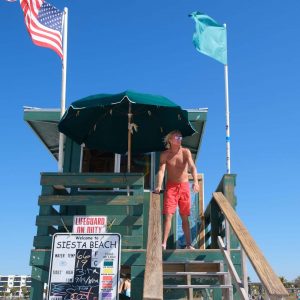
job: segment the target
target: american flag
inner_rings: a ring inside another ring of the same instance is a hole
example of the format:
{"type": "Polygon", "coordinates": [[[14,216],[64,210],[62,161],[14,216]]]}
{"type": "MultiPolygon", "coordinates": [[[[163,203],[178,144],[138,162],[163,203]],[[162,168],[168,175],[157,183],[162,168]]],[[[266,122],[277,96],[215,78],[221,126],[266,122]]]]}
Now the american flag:
{"type": "Polygon", "coordinates": [[[62,42],[62,35],[63,13],[59,10],[53,6],[43,0],[20,0],[20,4],[22,9],[24,13],[25,23],[28,31],[32,39],[33,43],[39,46],[49,48],[53,50],[63,59],[62,42]]]}

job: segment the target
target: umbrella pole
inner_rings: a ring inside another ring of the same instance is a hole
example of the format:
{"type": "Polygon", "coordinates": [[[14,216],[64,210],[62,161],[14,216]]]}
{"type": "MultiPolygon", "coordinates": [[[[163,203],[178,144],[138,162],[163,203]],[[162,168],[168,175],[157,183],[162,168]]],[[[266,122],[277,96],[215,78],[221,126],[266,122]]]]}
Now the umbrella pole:
{"type": "MultiPolygon", "coordinates": [[[[131,109],[131,103],[129,100],[128,117],[128,144],[127,161],[127,172],[130,173],[131,159],[131,120],[132,116],[131,109]]],[[[131,187],[127,186],[127,194],[129,197],[130,193],[130,188],[131,187]]]]}
{"type": "Polygon", "coordinates": [[[131,120],[132,116],[131,109],[131,103],[129,100],[128,120],[128,151],[127,168],[127,172],[130,173],[131,161],[131,120]]]}

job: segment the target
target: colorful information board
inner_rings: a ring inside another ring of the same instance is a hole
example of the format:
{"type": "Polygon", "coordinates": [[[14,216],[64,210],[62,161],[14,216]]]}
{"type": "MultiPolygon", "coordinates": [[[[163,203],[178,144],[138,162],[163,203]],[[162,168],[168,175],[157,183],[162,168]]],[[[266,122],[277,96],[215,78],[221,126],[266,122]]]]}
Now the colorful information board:
{"type": "Polygon", "coordinates": [[[72,234],[58,233],[53,236],[52,251],[49,278],[49,283],[48,300],[74,300],[78,299],[85,300],[118,300],[118,286],[120,266],[120,249],[121,239],[119,234],[72,234]]]}

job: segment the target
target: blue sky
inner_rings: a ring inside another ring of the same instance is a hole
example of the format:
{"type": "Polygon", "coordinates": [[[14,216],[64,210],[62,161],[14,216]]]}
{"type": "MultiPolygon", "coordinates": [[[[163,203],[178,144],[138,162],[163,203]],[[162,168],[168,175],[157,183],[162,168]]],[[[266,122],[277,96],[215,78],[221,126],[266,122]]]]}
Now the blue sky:
{"type": "MultiPolygon", "coordinates": [[[[53,0],[51,3],[61,9],[66,5],[69,9],[68,70],[67,81],[67,103],[95,93],[112,93],[131,89],[142,92],[165,95],[185,108],[209,107],[208,120],[201,150],[197,163],[198,171],[204,173],[206,204],[225,171],[225,123],[224,78],[223,65],[197,52],[192,43],[194,24],[187,14],[196,10],[206,13],[219,22],[227,24],[228,35],[229,91],[230,98],[232,155],[232,173],[237,174],[237,212],[277,274],[292,280],[300,275],[300,246],[299,231],[300,227],[299,184],[300,111],[300,20],[299,16],[300,4],[298,0],[281,1],[277,0],[268,1],[164,0],[140,1],[136,0],[82,1],[53,0]]],[[[59,58],[53,51],[33,45],[25,28],[22,11],[18,3],[11,3],[0,0],[1,45],[0,50],[1,81],[0,98],[2,105],[0,112],[0,130],[2,139],[1,156],[2,160],[1,177],[1,209],[0,225],[2,237],[0,252],[0,274],[30,274],[29,259],[33,238],[36,233],[35,218],[38,212],[37,198],[40,193],[40,172],[57,171],[57,164],[23,120],[23,105],[49,108],[60,107],[61,79],[61,66],[59,58]]]]}

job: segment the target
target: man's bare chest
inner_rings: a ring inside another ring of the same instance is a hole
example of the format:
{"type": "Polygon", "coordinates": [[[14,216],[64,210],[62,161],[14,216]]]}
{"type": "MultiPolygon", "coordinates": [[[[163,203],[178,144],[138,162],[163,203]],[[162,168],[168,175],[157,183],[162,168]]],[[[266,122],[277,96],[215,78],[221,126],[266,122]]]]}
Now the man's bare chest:
{"type": "Polygon", "coordinates": [[[183,155],[175,155],[177,156],[172,156],[168,157],[167,162],[166,162],[168,167],[172,167],[183,168],[187,165],[187,161],[184,157],[183,155]]]}

